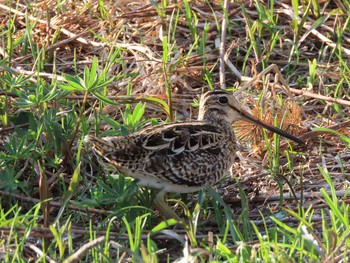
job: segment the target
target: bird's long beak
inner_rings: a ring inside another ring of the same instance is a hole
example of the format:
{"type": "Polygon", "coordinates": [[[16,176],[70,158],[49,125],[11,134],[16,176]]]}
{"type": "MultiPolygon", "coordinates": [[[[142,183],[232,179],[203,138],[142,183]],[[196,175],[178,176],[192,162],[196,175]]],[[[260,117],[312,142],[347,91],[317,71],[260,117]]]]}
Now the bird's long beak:
{"type": "Polygon", "coordinates": [[[260,120],[242,109],[240,109],[240,113],[243,121],[244,120],[260,126],[271,131],[276,133],[284,137],[294,141],[301,145],[302,145],[306,144],[300,139],[292,135],[281,129],[271,125],[265,123],[260,120]]]}

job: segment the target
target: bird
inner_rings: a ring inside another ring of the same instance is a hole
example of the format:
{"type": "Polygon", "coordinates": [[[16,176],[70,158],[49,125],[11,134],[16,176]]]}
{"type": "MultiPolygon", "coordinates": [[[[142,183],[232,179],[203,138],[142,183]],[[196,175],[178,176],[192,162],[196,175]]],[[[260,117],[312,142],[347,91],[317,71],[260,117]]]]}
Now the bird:
{"type": "Polygon", "coordinates": [[[116,168],[121,174],[138,180],[138,185],[160,190],[154,200],[155,206],[164,217],[179,219],[178,215],[165,203],[165,194],[169,192],[178,193],[192,193],[213,185],[229,172],[234,161],[237,145],[237,141],[231,124],[238,120],[248,121],[303,145],[303,141],[281,129],[267,124],[245,111],[233,94],[223,90],[215,90],[207,92],[201,96],[197,121],[161,124],[146,128],[127,136],[114,136],[98,138],[92,135],[87,135],[84,141],[90,144],[93,150],[116,168]]]}

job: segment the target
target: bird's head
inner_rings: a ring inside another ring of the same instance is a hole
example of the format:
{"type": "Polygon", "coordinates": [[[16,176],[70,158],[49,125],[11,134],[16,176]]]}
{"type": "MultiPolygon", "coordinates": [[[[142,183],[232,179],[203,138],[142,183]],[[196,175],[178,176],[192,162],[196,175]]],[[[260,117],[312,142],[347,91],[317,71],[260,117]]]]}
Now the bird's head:
{"type": "Polygon", "coordinates": [[[198,120],[207,122],[216,123],[219,125],[225,122],[230,124],[236,121],[241,120],[247,121],[267,129],[278,134],[283,136],[300,144],[304,144],[303,141],[280,129],[263,122],[247,112],[241,106],[237,99],[231,94],[225,91],[218,90],[214,91],[210,91],[202,95],[200,102],[198,120]]]}

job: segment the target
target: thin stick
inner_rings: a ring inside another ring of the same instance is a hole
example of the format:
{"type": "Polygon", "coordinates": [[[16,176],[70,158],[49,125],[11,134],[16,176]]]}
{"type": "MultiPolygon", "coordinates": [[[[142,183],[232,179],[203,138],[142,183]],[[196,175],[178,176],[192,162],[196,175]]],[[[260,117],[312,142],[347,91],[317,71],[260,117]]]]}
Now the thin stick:
{"type": "MultiPolygon", "coordinates": [[[[314,35],[327,45],[333,48],[337,48],[338,44],[337,44],[333,41],[322,34],[315,29],[312,29],[312,25],[305,23],[304,22],[303,26],[307,31],[300,40],[299,43],[303,42],[310,33],[314,35]]],[[[297,19],[298,23],[299,21],[300,23],[301,19],[298,15],[294,13],[293,9],[289,6],[281,2],[277,1],[275,2],[280,5],[286,9],[279,9],[278,11],[285,14],[291,18],[292,20],[297,19]]],[[[342,46],[339,46],[339,47],[342,51],[344,53],[348,55],[350,55],[350,50],[342,46]]]]}
{"type": "Polygon", "coordinates": [[[90,241],[87,243],[83,245],[76,251],[65,260],[62,262],[67,263],[71,263],[78,262],[82,259],[85,254],[93,248],[105,243],[106,239],[106,237],[104,236],[102,236],[90,241]]]}
{"type": "MultiPolygon", "coordinates": [[[[26,15],[26,14],[15,9],[2,4],[0,4],[0,8],[23,17],[27,16],[29,20],[39,22],[39,23],[47,25],[48,24],[46,20],[40,19],[37,18],[31,15],[26,15]]],[[[103,47],[107,45],[107,44],[88,40],[84,38],[80,37],[78,37],[77,40],[78,41],[82,43],[87,45],[89,44],[96,47],[103,47]]],[[[60,28],[61,32],[71,38],[74,37],[76,37],[77,35],[67,30],[68,29],[60,28]]],[[[50,23],[49,27],[55,30],[56,30],[60,27],[52,24],[51,25],[50,23]]]]}
{"type": "Polygon", "coordinates": [[[222,24],[221,28],[222,28],[221,36],[220,49],[219,47],[220,61],[220,67],[219,71],[220,79],[220,86],[222,90],[225,90],[226,89],[225,70],[225,45],[227,29],[227,21],[226,17],[228,9],[227,0],[225,0],[224,3],[224,10],[222,24]]]}
{"type": "MultiPolygon", "coordinates": [[[[18,194],[11,193],[4,191],[0,190],[0,196],[5,196],[14,198],[25,202],[39,204],[37,203],[43,202],[39,199],[30,197],[23,196],[18,194]]],[[[106,215],[113,214],[113,212],[102,209],[90,208],[82,208],[69,204],[68,207],[73,210],[76,211],[82,211],[86,210],[90,212],[91,213],[95,213],[103,215],[106,215]]],[[[52,201],[50,201],[50,206],[55,207],[60,207],[62,206],[62,202],[52,201]]]]}
{"type": "MultiPolygon", "coordinates": [[[[280,199],[280,194],[274,194],[272,195],[260,195],[253,198],[252,201],[257,202],[266,202],[279,201],[280,199]]],[[[304,200],[305,198],[309,198],[322,199],[324,195],[320,192],[310,192],[306,193],[303,193],[304,200]]],[[[239,202],[241,201],[239,197],[227,197],[229,198],[225,198],[225,202],[230,203],[234,203],[239,202]]],[[[335,192],[336,196],[340,198],[344,197],[348,192],[347,190],[340,190],[335,192]]],[[[295,199],[295,197],[290,193],[286,193],[284,194],[283,195],[283,199],[286,200],[295,199]]],[[[301,195],[300,193],[296,193],[296,198],[300,199],[301,195]]],[[[330,191],[327,191],[328,194],[331,194],[330,191]]]]}
{"type": "Polygon", "coordinates": [[[326,96],[314,93],[304,90],[300,90],[292,88],[290,88],[290,91],[295,94],[304,96],[316,99],[325,100],[323,101],[331,102],[339,104],[346,106],[350,106],[350,101],[336,98],[326,96]]]}

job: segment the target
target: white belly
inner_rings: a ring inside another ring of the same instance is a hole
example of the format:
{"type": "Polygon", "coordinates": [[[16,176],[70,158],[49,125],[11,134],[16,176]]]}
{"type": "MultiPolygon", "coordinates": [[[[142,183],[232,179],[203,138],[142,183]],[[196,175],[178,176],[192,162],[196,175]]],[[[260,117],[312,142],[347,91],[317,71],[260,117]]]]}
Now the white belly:
{"type": "Polygon", "coordinates": [[[166,192],[183,193],[190,193],[199,191],[204,187],[202,186],[190,186],[174,184],[168,181],[162,180],[162,179],[149,174],[145,174],[144,172],[134,171],[135,172],[125,171],[121,171],[123,174],[139,180],[138,185],[157,189],[162,190],[166,192]]]}

